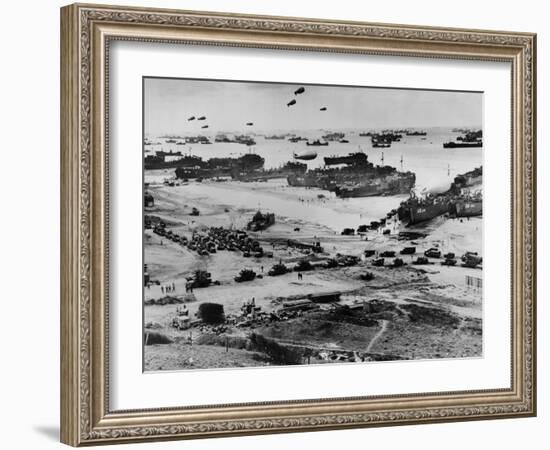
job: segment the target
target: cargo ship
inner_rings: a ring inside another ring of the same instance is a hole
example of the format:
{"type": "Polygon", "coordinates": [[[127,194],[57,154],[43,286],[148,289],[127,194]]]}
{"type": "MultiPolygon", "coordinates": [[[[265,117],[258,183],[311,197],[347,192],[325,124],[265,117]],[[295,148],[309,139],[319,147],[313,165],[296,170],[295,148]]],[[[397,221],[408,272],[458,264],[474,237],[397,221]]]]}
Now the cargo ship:
{"type": "Polygon", "coordinates": [[[482,147],[482,139],[483,135],[482,130],[472,131],[462,130],[465,131],[464,135],[457,137],[455,141],[446,142],[443,145],[444,148],[475,148],[482,147]]]}

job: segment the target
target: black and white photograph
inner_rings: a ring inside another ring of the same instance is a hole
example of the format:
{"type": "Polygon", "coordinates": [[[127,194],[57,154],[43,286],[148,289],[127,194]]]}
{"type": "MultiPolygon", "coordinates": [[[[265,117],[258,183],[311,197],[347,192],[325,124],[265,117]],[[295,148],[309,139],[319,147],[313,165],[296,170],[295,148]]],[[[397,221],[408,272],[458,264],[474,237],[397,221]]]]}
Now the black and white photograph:
{"type": "Polygon", "coordinates": [[[143,77],[143,363],[145,371],[180,370],[466,358],[483,357],[483,92],[430,90],[406,88],[143,77]]]}

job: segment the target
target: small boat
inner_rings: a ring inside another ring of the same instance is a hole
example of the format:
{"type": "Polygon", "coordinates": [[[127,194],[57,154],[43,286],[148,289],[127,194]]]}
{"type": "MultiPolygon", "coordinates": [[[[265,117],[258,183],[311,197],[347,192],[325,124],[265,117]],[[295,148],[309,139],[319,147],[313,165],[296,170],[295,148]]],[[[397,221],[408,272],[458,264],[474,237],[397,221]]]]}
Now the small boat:
{"type": "Polygon", "coordinates": [[[306,142],[306,145],[309,146],[328,146],[328,142],[322,142],[319,140],[314,140],[314,141],[310,143],[311,142],[306,142]]]}
{"type": "Polygon", "coordinates": [[[297,153],[295,152],[293,153],[294,159],[303,160],[312,160],[316,158],[317,156],[317,152],[313,150],[307,150],[297,153]]]}

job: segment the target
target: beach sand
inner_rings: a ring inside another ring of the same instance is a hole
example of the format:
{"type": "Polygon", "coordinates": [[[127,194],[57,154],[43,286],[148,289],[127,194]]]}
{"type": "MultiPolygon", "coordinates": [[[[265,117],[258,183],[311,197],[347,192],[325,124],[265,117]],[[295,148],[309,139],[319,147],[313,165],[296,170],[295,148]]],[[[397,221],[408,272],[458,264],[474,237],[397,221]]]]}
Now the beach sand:
{"type": "MultiPolygon", "coordinates": [[[[343,200],[324,190],[288,187],[284,179],[253,183],[204,181],[172,186],[162,184],[163,180],[172,176],[171,171],[147,171],[148,189],[154,196],[156,206],[146,208],[145,214],[162,218],[174,232],[187,237],[212,227],[243,229],[258,209],[275,213],[276,223],[265,231],[248,234],[260,242],[264,249],[273,252],[273,258],[243,258],[241,252],[220,251],[205,257],[145,229],[145,259],[150,277],[161,284],[144,288],[144,301],[156,300],[164,296],[160,286],[175,285],[171,296],[184,297],[186,279],[199,269],[208,271],[219,284],[192,291],[197,301],[187,304],[192,318],[203,301],[223,304],[226,315],[239,315],[242,303],[253,298],[265,313],[276,310],[282,300],[303,297],[310,294],[338,291],[342,293],[342,304],[354,305],[375,300],[384,302],[384,315],[374,317],[369,326],[357,325],[339,326],[336,319],[313,315],[304,320],[294,320],[258,328],[265,336],[313,347],[372,352],[407,359],[421,359],[482,356],[482,292],[466,286],[466,275],[482,278],[482,269],[441,266],[438,260],[427,266],[412,266],[413,256],[402,256],[407,265],[401,268],[375,268],[362,256],[365,249],[398,251],[406,246],[416,246],[419,254],[433,246],[460,255],[468,251],[476,251],[482,256],[482,219],[459,220],[440,217],[422,227],[410,228],[426,233],[426,237],[411,242],[398,240],[398,233],[404,229],[396,222],[388,222],[389,235],[382,234],[382,230],[369,232],[365,235],[341,236],[340,231],[347,226],[353,228],[379,219],[392,209],[397,208],[404,196],[377,197],[343,200]],[[307,256],[305,252],[285,245],[288,238],[304,242],[319,241],[324,250],[317,258],[334,257],[337,253],[362,257],[360,264],[354,267],[342,267],[305,272],[299,281],[296,271],[277,277],[265,276],[250,282],[236,283],[234,279],[242,268],[252,269],[263,276],[278,260],[290,266],[307,256]],[[372,282],[364,282],[358,277],[368,271],[376,275],[372,282]],[[193,206],[201,212],[199,216],[190,216],[193,206]]],[[[144,305],[144,324],[154,324],[156,330],[170,337],[174,344],[145,346],[145,370],[230,367],[228,351],[222,346],[209,346],[203,359],[196,346],[188,345],[189,330],[177,330],[170,325],[179,305],[144,305]]],[[[233,348],[232,357],[238,366],[269,364],[253,351],[233,348]]],[[[227,334],[244,338],[251,330],[233,329],[227,334]]],[[[193,340],[200,339],[201,331],[193,329],[193,340]]]]}

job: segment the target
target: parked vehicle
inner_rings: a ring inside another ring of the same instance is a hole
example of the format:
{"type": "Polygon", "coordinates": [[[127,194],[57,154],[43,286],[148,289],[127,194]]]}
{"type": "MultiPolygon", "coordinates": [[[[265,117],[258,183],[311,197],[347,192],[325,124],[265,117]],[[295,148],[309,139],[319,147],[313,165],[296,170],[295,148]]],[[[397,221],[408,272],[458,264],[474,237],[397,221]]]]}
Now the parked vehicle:
{"type": "Polygon", "coordinates": [[[412,263],[415,265],[422,265],[429,264],[429,262],[428,258],[424,257],[419,257],[412,263]]]}
{"type": "Polygon", "coordinates": [[[400,252],[400,254],[407,255],[411,255],[416,253],[416,247],[404,247],[400,252]]]}
{"type": "Polygon", "coordinates": [[[374,274],[371,272],[366,272],[365,274],[361,274],[360,277],[361,280],[368,281],[372,281],[370,280],[374,279],[374,274]]]}
{"type": "Polygon", "coordinates": [[[435,248],[431,248],[427,250],[424,253],[425,256],[431,258],[440,258],[441,256],[441,252],[439,249],[435,248]]]}
{"type": "Polygon", "coordinates": [[[394,267],[400,267],[404,265],[404,261],[400,258],[395,258],[392,265],[394,267]]]}
{"type": "Polygon", "coordinates": [[[440,264],[447,266],[455,266],[457,262],[457,260],[452,258],[447,258],[440,264]]]}
{"type": "Polygon", "coordinates": [[[256,274],[253,270],[249,269],[242,269],[239,274],[235,279],[236,282],[240,282],[251,281],[255,279],[256,278],[256,274]]]}

